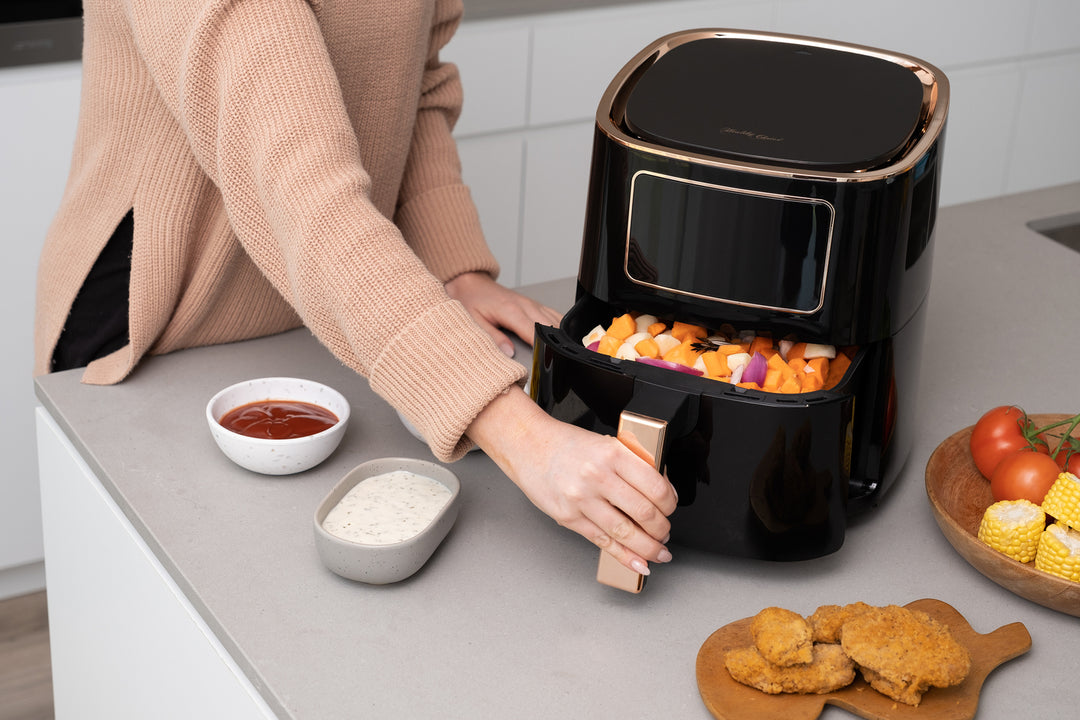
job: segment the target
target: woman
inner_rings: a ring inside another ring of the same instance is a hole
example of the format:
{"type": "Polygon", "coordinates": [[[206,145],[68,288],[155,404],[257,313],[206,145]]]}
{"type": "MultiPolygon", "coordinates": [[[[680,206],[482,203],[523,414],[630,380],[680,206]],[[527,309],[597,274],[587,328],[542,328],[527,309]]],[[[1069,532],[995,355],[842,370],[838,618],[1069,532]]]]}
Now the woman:
{"type": "Polygon", "coordinates": [[[556,421],[537,408],[519,387],[524,369],[506,356],[511,350],[503,329],[531,339],[533,322],[556,323],[559,315],[496,283],[497,265],[483,239],[474,206],[464,185],[451,132],[462,102],[457,70],[437,57],[461,20],[461,0],[169,0],[86,0],[83,95],[70,179],[40,262],[35,342],[37,374],[85,364],[84,383],[119,383],[147,354],[262,336],[304,324],[344,363],[369,379],[370,386],[422,431],[437,458],[452,462],[476,442],[543,512],[607,550],[628,567],[647,574],[647,561],[669,561],[666,541],[675,492],[661,476],[614,440],[556,421]]]}

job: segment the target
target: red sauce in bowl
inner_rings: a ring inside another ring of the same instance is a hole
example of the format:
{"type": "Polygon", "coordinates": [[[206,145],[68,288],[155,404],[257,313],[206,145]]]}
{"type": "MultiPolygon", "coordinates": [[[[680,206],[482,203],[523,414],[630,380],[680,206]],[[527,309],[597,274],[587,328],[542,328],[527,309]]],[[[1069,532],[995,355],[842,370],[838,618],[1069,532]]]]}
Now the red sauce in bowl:
{"type": "Polygon", "coordinates": [[[224,414],[219,421],[222,426],[241,435],[257,438],[281,440],[310,436],[328,429],[338,422],[338,417],[332,412],[318,405],[301,401],[279,400],[266,400],[246,404],[233,409],[224,414]]]}

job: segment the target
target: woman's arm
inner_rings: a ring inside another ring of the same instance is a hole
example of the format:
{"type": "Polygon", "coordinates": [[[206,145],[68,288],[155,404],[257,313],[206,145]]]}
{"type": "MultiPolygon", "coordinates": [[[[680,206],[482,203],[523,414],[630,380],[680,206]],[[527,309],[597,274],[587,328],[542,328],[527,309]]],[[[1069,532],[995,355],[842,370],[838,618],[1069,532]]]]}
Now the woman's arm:
{"type": "Polygon", "coordinates": [[[677,500],[674,489],[666,479],[614,437],[601,435],[555,420],[538,407],[521,389],[514,387],[490,403],[474,420],[467,433],[539,509],[568,529],[575,531],[612,555],[624,565],[640,573],[648,574],[647,562],[669,562],[672,556],[665,546],[671,526],[667,518],[675,509],[677,500]]]}

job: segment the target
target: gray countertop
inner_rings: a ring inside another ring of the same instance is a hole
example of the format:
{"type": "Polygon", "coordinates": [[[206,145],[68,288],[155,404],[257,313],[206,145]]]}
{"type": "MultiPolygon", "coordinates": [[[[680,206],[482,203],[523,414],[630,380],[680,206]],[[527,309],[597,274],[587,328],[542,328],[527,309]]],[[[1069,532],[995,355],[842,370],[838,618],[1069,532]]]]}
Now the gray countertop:
{"type": "MultiPolygon", "coordinates": [[[[674,547],[675,562],[656,569],[644,593],[631,596],[595,583],[596,549],[538,512],[486,457],[475,452],[451,467],[463,482],[463,502],[457,525],[423,570],[401,584],[377,587],[342,580],[322,567],[313,546],[312,515],[322,497],[349,469],[375,456],[431,457],[429,451],[402,428],[395,413],[303,330],[243,343],[191,350],[147,360],[126,382],[114,387],[83,386],[77,370],[39,378],[36,392],[152,550],[277,713],[299,720],[369,717],[391,718],[710,717],[697,692],[694,669],[697,650],[714,629],[774,604],[809,614],[821,603],[902,604],[928,596],[950,603],[982,634],[1015,621],[1026,623],[1033,640],[1032,651],[992,672],[984,685],[980,719],[1027,717],[1034,708],[1060,718],[1080,705],[1080,621],[1013,596],[976,572],[949,546],[932,518],[923,487],[923,468],[936,445],[993,405],[1015,403],[1035,413],[1080,411],[1080,334],[1075,330],[1080,254],[1026,229],[1025,222],[1080,210],[1080,184],[943,209],[939,214],[917,434],[911,456],[894,490],[873,512],[850,527],[844,547],[828,557],[790,565],[735,559],[674,547]],[[216,390],[244,378],[294,374],[330,384],[346,394],[355,412],[342,446],[322,466],[303,474],[277,478],[254,475],[231,464],[216,448],[204,424],[204,404],[216,390]]],[[[550,304],[567,307],[573,283],[565,280],[527,289],[550,304]]],[[[822,717],[851,717],[831,706],[822,717]]]]}

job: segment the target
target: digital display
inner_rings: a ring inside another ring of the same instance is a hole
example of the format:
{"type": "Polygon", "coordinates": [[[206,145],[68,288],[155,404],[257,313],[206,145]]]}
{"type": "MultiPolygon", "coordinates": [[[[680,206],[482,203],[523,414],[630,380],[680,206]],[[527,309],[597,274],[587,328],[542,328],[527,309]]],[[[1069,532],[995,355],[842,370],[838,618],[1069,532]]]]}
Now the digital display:
{"type": "Polygon", "coordinates": [[[632,181],[629,232],[624,266],[627,276],[636,283],[714,300],[803,314],[814,313],[822,307],[833,222],[833,209],[826,201],[747,192],[640,171],[632,181]]]}

